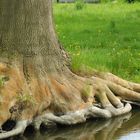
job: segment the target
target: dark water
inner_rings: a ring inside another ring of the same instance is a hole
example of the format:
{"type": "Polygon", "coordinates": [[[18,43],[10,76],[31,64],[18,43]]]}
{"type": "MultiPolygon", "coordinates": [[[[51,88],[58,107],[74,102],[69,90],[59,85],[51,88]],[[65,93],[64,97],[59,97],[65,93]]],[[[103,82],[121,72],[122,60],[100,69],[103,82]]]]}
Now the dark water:
{"type": "Polygon", "coordinates": [[[66,127],[58,126],[58,128],[54,128],[48,131],[35,133],[36,134],[27,137],[27,136],[22,139],[27,140],[140,140],[140,110],[137,109],[130,113],[126,115],[120,117],[114,118],[110,120],[98,120],[92,119],[94,120],[89,120],[87,123],[73,126],[66,127]]]}

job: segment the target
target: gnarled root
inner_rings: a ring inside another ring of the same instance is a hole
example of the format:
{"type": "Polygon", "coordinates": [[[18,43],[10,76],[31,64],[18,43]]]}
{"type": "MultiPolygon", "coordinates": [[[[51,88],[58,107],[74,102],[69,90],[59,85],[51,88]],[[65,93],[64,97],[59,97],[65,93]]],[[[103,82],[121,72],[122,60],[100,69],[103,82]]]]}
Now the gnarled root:
{"type": "Polygon", "coordinates": [[[122,105],[121,101],[128,102],[132,104],[139,105],[140,99],[140,95],[138,91],[140,87],[140,84],[136,84],[131,82],[126,81],[118,77],[113,75],[114,74],[109,74],[109,77],[105,75],[106,76],[98,77],[92,77],[92,78],[97,85],[101,85],[97,87],[103,87],[101,88],[97,88],[96,93],[97,97],[99,96],[101,102],[103,106],[109,105],[110,106],[111,104],[118,108],[121,107],[122,107],[122,105]],[[111,77],[112,75],[112,79],[111,77]],[[131,86],[128,86],[129,85],[131,86]]]}
{"type": "MultiPolygon", "coordinates": [[[[93,106],[90,107],[85,109],[74,112],[70,112],[65,115],[59,116],[57,116],[52,113],[47,113],[41,116],[37,117],[33,120],[32,124],[35,128],[36,129],[40,129],[40,126],[42,123],[46,125],[47,126],[49,122],[57,123],[66,125],[70,125],[80,123],[85,122],[87,118],[93,117],[106,118],[112,118],[110,117],[121,115],[130,112],[131,108],[131,105],[127,103],[124,107],[116,109],[114,107],[113,109],[111,108],[101,109],[97,107],[93,106]]],[[[7,132],[1,133],[0,134],[0,139],[8,138],[9,137],[23,133],[27,126],[28,126],[29,122],[27,121],[20,121],[22,122],[18,122],[16,126],[13,130],[7,132]]]]}
{"type": "Polygon", "coordinates": [[[3,124],[8,118],[19,120],[16,126],[13,130],[6,132],[0,133],[0,139],[7,138],[22,133],[31,121],[35,129],[40,129],[40,125],[43,123],[44,125],[57,124],[57,123],[66,125],[70,125],[85,122],[89,118],[93,117],[106,118],[106,119],[128,113],[132,109],[129,103],[123,104],[122,100],[123,101],[130,100],[130,103],[137,103],[140,102],[140,93],[139,95],[140,84],[131,83],[126,81],[111,74],[107,74],[91,77],[90,78],[77,76],[69,71],[64,72],[64,74],[59,75],[59,73],[52,73],[46,76],[37,76],[38,70],[34,71],[33,68],[30,70],[28,67],[28,75],[31,75],[29,80],[25,75],[22,70],[14,66],[7,69],[7,67],[2,67],[0,64],[0,74],[9,77],[9,80],[2,85],[0,90],[1,94],[2,100],[0,100],[1,105],[0,108],[0,123],[3,124]],[[21,120],[32,120],[30,121],[20,121],[21,120]]]}
{"type": "Polygon", "coordinates": [[[17,122],[17,123],[14,129],[13,130],[1,133],[0,134],[0,139],[3,139],[11,137],[19,134],[24,133],[24,131],[28,125],[29,121],[25,120],[23,121],[21,121],[17,122]]]}
{"type": "Polygon", "coordinates": [[[107,73],[102,77],[106,80],[108,80],[114,83],[116,83],[116,84],[128,89],[132,90],[136,92],[140,92],[140,84],[135,83],[127,81],[119,77],[118,77],[115,75],[111,73],[107,73]]]}
{"type": "Polygon", "coordinates": [[[57,116],[52,113],[47,113],[43,115],[36,118],[33,123],[33,124],[38,127],[35,127],[39,129],[40,125],[42,124],[40,123],[46,122],[50,122],[48,121],[54,122],[60,124],[69,125],[85,122],[86,120],[87,119],[92,117],[95,118],[107,118],[105,119],[111,118],[111,117],[120,115],[125,114],[129,112],[130,112],[131,108],[131,106],[128,102],[124,107],[117,109],[114,108],[103,109],[93,106],[92,106],[88,108],[73,112],[70,112],[65,115],[59,116],[57,116]]]}
{"type": "MultiPolygon", "coordinates": [[[[122,114],[124,114],[130,111],[131,109],[130,103],[129,105],[128,103],[125,105],[126,106],[119,109],[114,109],[111,113],[110,108],[109,110],[103,109],[97,108],[99,107],[92,106],[86,109],[81,110],[74,112],[70,112],[65,115],[59,116],[55,116],[55,115],[51,113],[47,113],[41,116],[37,117],[33,120],[32,125],[33,125],[35,129],[40,129],[40,126],[42,123],[46,125],[47,126],[49,122],[57,123],[66,125],[70,125],[80,123],[85,122],[87,118],[91,117],[108,118],[122,114]],[[113,111],[115,110],[115,114],[113,111]]],[[[0,133],[0,139],[4,139],[13,136],[23,133],[24,133],[24,131],[29,124],[31,124],[31,121],[28,121],[27,120],[18,122],[17,123],[14,129],[10,131],[0,133]]]]}

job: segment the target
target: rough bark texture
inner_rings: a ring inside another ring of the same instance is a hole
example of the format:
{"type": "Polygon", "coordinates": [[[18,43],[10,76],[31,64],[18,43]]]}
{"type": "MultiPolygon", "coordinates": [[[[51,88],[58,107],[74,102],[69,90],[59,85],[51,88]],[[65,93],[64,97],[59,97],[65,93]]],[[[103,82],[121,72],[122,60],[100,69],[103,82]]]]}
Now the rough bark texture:
{"type": "Polygon", "coordinates": [[[34,125],[35,129],[39,129],[41,124],[49,125],[50,123],[73,124],[84,122],[90,117],[98,117],[109,118],[130,112],[132,106],[128,103],[126,104],[122,103],[123,99],[138,102],[140,101],[140,85],[126,81],[110,73],[105,74],[103,73],[93,73],[93,77],[80,77],[71,72],[67,66],[67,55],[60,45],[57,39],[53,25],[51,0],[0,0],[0,50],[1,54],[0,59],[0,124],[1,128],[0,139],[9,137],[24,132],[25,128],[30,124],[34,125]],[[6,132],[3,130],[3,125],[8,120],[14,120],[17,122],[11,131],[6,132]]]}

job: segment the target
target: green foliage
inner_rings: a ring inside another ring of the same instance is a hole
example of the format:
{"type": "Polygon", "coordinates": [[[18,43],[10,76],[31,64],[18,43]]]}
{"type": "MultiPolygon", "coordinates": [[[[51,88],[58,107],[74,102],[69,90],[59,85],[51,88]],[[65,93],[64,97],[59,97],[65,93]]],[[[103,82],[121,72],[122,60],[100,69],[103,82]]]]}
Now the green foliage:
{"type": "Polygon", "coordinates": [[[109,24],[109,28],[110,32],[113,32],[111,33],[115,32],[114,33],[117,32],[116,27],[116,22],[113,20],[111,20],[109,24]]]}
{"type": "Polygon", "coordinates": [[[24,93],[20,94],[17,96],[17,100],[22,103],[24,103],[34,105],[35,103],[35,101],[33,97],[28,93],[26,93],[22,94],[24,93]]]}
{"type": "Polygon", "coordinates": [[[1,75],[0,78],[0,87],[3,87],[5,83],[5,82],[9,80],[9,78],[10,77],[1,75]]]}
{"type": "Polygon", "coordinates": [[[139,28],[140,22],[140,3],[129,4],[123,3],[115,3],[111,4],[109,3],[107,4],[86,4],[86,7],[79,11],[75,10],[75,4],[64,4],[54,5],[54,13],[57,33],[61,42],[66,49],[69,53],[71,57],[72,61],[72,69],[77,72],[82,71],[87,66],[91,68],[97,69],[99,71],[109,71],[122,77],[126,79],[135,81],[140,82],[140,67],[139,63],[140,59],[140,46],[139,48],[140,40],[140,32],[139,28]]]}
{"type": "Polygon", "coordinates": [[[4,82],[1,76],[0,79],[0,87],[3,87],[4,86],[4,82]]]}
{"type": "Polygon", "coordinates": [[[104,3],[113,2],[113,0],[101,0],[101,3],[104,3]]]}
{"type": "Polygon", "coordinates": [[[79,10],[83,9],[83,8],[85,4],[84,5],[84,0],[76,0],[75,5],[76,9],[79,10]]]}
{"type": "Polygon", "coordinates": [[[110,23],[110,27],[113,29],[115,29],[116,23],[115,25],[115,21],[111,21],[110,23]]]}
{"type": "Polygon", "coordinates": [[[85,88],[84,86],[82,93],[81,91],[82,97],[82,98],[86,100],[87,99],[92,96],[93,92],[93,87],[91,85],[87,84],[86,83],[85,88]]]}

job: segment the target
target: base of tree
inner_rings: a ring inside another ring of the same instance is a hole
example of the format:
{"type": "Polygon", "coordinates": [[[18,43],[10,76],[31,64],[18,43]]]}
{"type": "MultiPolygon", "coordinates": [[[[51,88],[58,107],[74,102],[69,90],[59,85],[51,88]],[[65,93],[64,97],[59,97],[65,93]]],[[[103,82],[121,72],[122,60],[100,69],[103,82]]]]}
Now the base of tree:
{"type": "Polygon", "coordinates": [[[39,76],[39,72],[31,65],[28,65],[28,71],[23,70],[23,64],[19,64],[19,62],[15,62],[12,64],[0,63],[0,74],[1,78],[0,93],[1,97],[0,104],[0,126],[2,127],[4,123],[8,120],[13,120],[17,123],[12,130],[6,132],[1,128],[0,139],[6,138],[23,133],[28,125],[33,125],[35,129],[39,130],[42,123],[44,125],[57,124],[71,125],[84,122],[89,118],[105,118],[107,119],[112,117],[121,115],[130,112],[132,108],[130,104],[133,103],[139,105],[138,103],[140,100],[140,84],[129,82],[118,77],[110,73],[93,73],[93,77],[82,77],[74,74],[67,68],[63,69],[63,73],[59,72],[51,73],[51,72],[43,77],[39,76]],[[130,102],[125,104],[123,101],[130,102]],[[37,71],[38,75],[35,75],[37,71]]]}

